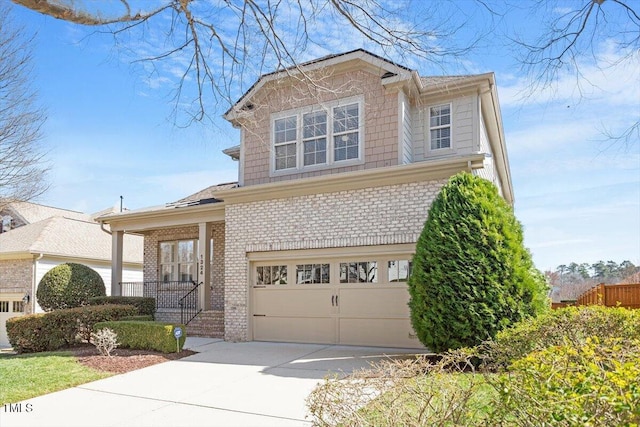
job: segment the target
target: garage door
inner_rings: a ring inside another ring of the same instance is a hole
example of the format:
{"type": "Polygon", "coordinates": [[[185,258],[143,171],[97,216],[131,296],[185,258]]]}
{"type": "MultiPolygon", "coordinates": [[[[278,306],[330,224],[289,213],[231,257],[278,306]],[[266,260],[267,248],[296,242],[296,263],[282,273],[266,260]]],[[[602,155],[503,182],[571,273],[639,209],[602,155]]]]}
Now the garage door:
{"type": "Polygon", "coordinates": [[[24,307],[23,303],[21,299],[21,295],[4,295],[0,294],[0,348],[6,348],[10,346],[6,330],[6,321],[10,318],[23,315],[24,307]]]}
{"type": "Polygon", "coordinates": [[[254,340],[397,347],[422,348],[411,327],[408,304],[409,298],[406,281],[410,271],[410,253],[402,256],[383,255],[309,259],[262,261],[252,263],[252,327],[254,340]]]}

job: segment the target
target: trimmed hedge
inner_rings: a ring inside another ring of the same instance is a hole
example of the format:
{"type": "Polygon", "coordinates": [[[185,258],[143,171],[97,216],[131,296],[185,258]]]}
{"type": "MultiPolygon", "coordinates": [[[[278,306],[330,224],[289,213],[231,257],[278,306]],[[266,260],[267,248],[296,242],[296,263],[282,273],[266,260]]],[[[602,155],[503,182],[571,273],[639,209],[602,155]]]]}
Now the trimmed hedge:
{"type": "Polygon", "coordinates": [[[119,320],[123,321],[154,321],[153,317],[149,315],[139,315],[135,316],[130,316],[124,317],[119,320]]]}
{"type": "Polygon", "coordinates": [[[138,310],[138,315],[147,315],[152,317],[152,321],[155,317],[156,308],[155,299],[151,297],[119,296],[101,296],[90,298],[88,302],[91,305],[102,305],[106,304],[129,305],[135,306],[138,310]]]}
{"type": "Polygon", "coordinates": [[[104,283],[101,277],[96,271],[85,265],[73,263],[65,263],[57,266],[48,271],[39,282],[36,293],[36,297],[40,306],[46,311],[71,308],[87,305],[89,298],[106,295],[106,291],[104,283]]]}
{"type": "Polygon", "coordinates": [[[157,322],[131,321],[108,321],[106,322],[101,322],[95,325],[95,331],[105,328],[112,329],[118,336],[119,347],[123,348],[127,348],[159,351],[165,353],[176,352],[176,340],[174,336],[174,331],[177,326],[182,328],[183,334],[179,340],[179,348],[182,350],[186,337],[186,325],[157,322]]]}
{"type": "Polygon", "coordinates": [[[71,345],[82,339],[88,341],[95,323],[119,319],[129,316],[133,316],[137,314],[136,308],[129,305],[105,305],[103,306],[86,306],[69,309],[56,310],[51,312],[35,314],[8,319],[6,325],[9,341],[16,352],[23,353],[53,351],[67,345],[71,345]]]}

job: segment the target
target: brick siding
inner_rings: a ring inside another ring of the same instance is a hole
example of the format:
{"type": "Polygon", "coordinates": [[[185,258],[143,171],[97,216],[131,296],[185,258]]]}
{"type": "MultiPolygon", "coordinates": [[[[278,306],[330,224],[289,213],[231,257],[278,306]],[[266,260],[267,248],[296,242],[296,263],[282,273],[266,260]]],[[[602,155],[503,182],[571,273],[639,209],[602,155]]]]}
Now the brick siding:
{"type": "Polygon", "coordinates": [[[225,339],[231,341],[248,341],[249,287],[247,252],[255,251],[347,247],[409,243],[415,243],[423,227],[431,203],[446,180],[431,181],[287,198],[227,205],[225,211],[227,236],[225,258],[225,339]]]}
{"type": "Polygon", "coordinates": [[[31,297],[31,302],[26,307],[26,313],[29,314],[33,312],[33,302],[36,295],[31,295],[32,291],[33,275],[33,260],[28,259],[22,260],[8,260],[0,261],[0,295],[3,293],[28,293],[31,297]]]}
{"type": "MultiPolygon", "coordinates": [[[[199,230],[197,226],[184,227],[171,229],[161,229],[152,231],[144,235],[144,268],[143,273],[144,281],[158,281],[160,276],[159,271],[160,267],[159,260],[159,242],[168,241],[192,239],[198,240],[199,236],[199,230]]],[[[211,283],[212,287],[211,298],[211,308],[214,310],[222,310],[224,306],[225,246],[225,229],[224,223],[214,223],[212,226],[212,234],[214,251],[213,264],[211,270],[211,283]]]]}

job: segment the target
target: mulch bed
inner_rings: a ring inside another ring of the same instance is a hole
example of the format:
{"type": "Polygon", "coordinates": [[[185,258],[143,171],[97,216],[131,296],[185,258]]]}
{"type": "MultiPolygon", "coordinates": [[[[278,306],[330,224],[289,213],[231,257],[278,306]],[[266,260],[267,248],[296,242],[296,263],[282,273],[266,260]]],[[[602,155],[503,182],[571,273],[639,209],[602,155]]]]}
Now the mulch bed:
{"type": "Polygon", "coordinates": [[[123,373],[128,372],[167,361],[180,359],[197,353],[190,350],[184,350],[178,353],[164,353],[153,351],[118,348],[112,351],[110,356],[102,356],[93,345],[82,345],[70,349],[77,359],[79,363],[97,370],[115,373],[123,373]]]}

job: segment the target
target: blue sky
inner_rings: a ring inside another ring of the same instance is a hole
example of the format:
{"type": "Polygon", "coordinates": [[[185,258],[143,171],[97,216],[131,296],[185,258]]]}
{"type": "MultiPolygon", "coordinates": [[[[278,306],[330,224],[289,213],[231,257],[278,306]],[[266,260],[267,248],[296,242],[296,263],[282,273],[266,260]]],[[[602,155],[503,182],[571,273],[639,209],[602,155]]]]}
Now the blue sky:
{"type": "MultiPolygon", "coordinates": [[[[640,118],[640,54],[620,61],[626,53],[615,48],[612,39],[595,45],[597,63],[588,57],[581,58],[582,79],[561,72],[557,86],[527,94],[532,82],[519,72],[511,52],[512,43],[502,35],[512,28],[526,28],[528,17],[515,15],[505,23],[495,23],[494,32],[477,50],[441,68],[404,58],[398,60],[424,74],[496,72],[515,195],[515,211],[525,230],[525,245],[531,249],[538,269],[546,270],[572,261],[593,263],[599,260],[630,261],[640,265],[640,142],[637,135],[626,143],[613,143],[601,134],[605,128],[618,133],[640,118]],[[603,69],[604,63],[617,65],[603,69]]],[[[239,132],[218,117],[211,123],[178,128],[170,118],[174,105],[171,94],[179,61],[150,75],[144,65],[131,65],[131,55],[115,48],[110,36],[92,35],[87,29],[52,19],[16,6],[13,17],[30,32],[37,32],[34,42],[34,67],[33,82],[48,113],[43,142],[51,165],[49,192],[39,199],[39,203],[91,213],[118,204],[121,194],[127,207],[133,209],[171,202],[212,184],[237,180],[237,164],[220,151],[239,142],[239,132]]],[[[333,39],[328,33],[336,30],[328,23],[313,34],[320,42],[304,52],[308,58],[367,46],[356,34],[333,39]]],[[[227,106],[219,104],[211,115],[220,117],[227,106]]],[[[478,29],[485,28],[478,17],[470,17],[478,29]]]]}

